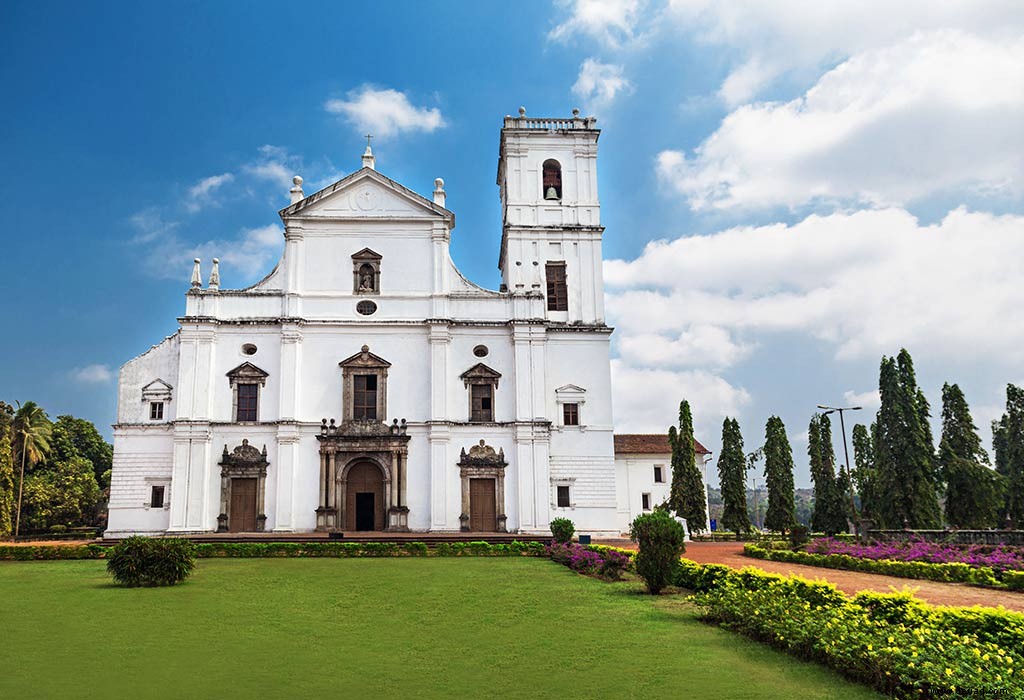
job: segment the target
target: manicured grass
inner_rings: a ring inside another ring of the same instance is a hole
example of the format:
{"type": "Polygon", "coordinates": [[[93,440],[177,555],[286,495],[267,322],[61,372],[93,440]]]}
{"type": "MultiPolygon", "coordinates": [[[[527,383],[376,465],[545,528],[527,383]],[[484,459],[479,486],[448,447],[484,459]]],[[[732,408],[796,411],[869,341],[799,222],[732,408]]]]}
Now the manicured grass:
{"type": "Polygon", "coordinates": [[[158,589],[123,589],[112,586],[101,561],[0,563],[0,626],[3,630],[4,662],[0,668],[0,698],[59,697],[277,698],[446,697],[605,698],[646,697],[727,699],[828,698],[851,700],[880,696],[821,667],[798,660],[696,620],[692,609],[677,596],[640,596],[637,583],[608,584],[580,576],[550,561],[526,558],[406,559],[363,559],[201,560],[193,577],[182,586],[158,589]]]}

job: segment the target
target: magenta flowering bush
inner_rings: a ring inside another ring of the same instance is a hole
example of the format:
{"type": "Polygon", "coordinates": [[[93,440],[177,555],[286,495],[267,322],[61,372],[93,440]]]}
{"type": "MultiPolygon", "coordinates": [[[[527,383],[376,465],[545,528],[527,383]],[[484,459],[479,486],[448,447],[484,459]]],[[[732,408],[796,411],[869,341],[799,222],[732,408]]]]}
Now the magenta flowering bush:
{"type": "Polygon", "coordinates": [[[955,545],[913,540],[906,542],[878,542],[864,545],[828,538],[814,539],[807,547],[808,553],[821,554],[840,554],[863,559],[932,563],[937,564],[960,563],[976,567],[987,567],[999,572],[1007,570],[1024,571],[1024,548],[999,545],[955,545]]]}
{"type": "Polygon", "coordinates": [[[560,543],[555,540],[545,548],[547,554],[552,560],[562,564],[577,572],[588,575],[598,576],[611,580],[618,580],[631,563],[631,559],[628,555],[610,548],[595,546],[585,546],[574,543],[560,543]]]}

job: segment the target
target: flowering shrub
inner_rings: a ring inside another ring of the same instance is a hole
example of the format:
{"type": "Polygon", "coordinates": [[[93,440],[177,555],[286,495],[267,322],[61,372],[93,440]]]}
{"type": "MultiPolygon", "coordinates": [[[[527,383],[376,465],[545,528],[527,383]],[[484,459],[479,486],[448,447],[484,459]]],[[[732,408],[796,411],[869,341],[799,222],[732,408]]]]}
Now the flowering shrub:
{"type": "Polygon", "coordinates": [[[842,554],[854,557],[876,560],[915,561],[938,564],[961,563],[977,567],[987,567],[1000,572],[1008,569],[1024,571],[1024,549],[1000,545],[954,545],[916,540],[905,542],[880,542],[868,544],[859,544],[841,541],[833,538],[819,538],[810,543],[807,548],[807,552],[819,554],[842,554]]]}
{"type": "Polygon", "coordinates": [[[598,576],[611,580],[618,580],[631,563],[631,559],[628,554],[614,548],[597,546],[587,546],[571,543],[561,543],[553,541],[547,548],[547,554],[552,560],[567,566],[574,571],[588,575],[598,576]]]}
{"type": "Polygon", "coordinates": [[[999,571],[990,567],[976,566],[961,562],[935,563],[916,561],[877,560],[857,557],[846,554],[819,554],[808,552],[781,550],[767,550],[752,543],[744,546],[744,554],[756,558],[837,569],[866,572],[914,579],[966,583],[977,586],[1024,591],[1024,572],[1012,570],[999,571]]]}
{"type": "Polygon", "coordinates": [[[561,543],[567,543],[571,541],[575,531],[574,523],[570,520],[566,518],[556,518],[550,522],[550,530],[555,541],[561,543]]]}
{"type": "Polygon", "coordinates": [[[855,679],[900,698],[997,697],[1024,697],[1024,615],[995,609],[931,607],[913,598],[909,593],[862,593],[851,600],[828,583],[764,573],[756,569],[708,573],[705,566],[683,559],[677,577],[680,584],[693,580],[714,582],[707,590],[694,596],[703,618],[777,647],[802,658],[822,662],[855,679]]]}

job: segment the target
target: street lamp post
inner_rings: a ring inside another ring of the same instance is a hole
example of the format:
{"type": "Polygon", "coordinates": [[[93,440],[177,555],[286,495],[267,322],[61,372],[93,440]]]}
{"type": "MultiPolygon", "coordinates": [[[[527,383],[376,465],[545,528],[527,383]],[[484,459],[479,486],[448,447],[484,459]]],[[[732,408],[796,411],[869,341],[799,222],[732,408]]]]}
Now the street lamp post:
{"type": "MultiPolygon", "coordinates": [[[[854,495],[854,488],[851,469],[850,470],[849,456],[846,436],[845,432],[844,411],[851,411],[862,410],[861,406],[849,407],[834,407],[818,405],[817,408],[823,410],[823,415],[829,415],[830,413],[837,412],[840,418],[842,438],[844,450],[846,475],[849,483],[848,495],[850,500],[852,518],[856,519],[856,509],[854,495]]],[[[856,535],[859,531],[855,519],[853,525],[856,535]]]]}
{"type": "Polygon", "coordinates": [[[707,468],[709,463],[712,459],[712,453],[708,452],[704,457],[702,466],[703,468],[703,481],[705,501],[706,530],[710,535],[711,529],[709,495],[707,477],[707,468]]]}

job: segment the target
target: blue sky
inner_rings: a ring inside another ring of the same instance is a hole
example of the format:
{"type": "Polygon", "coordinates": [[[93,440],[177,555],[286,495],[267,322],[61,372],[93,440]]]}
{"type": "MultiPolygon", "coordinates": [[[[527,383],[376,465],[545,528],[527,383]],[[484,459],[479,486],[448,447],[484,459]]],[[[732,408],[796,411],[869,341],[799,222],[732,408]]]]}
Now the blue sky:
{"type": "Polygon", "coordinates": [[[53,415],[73,412],[106,428],[115,418],[117,366],[177,329],[193,257],[221,257],[224,286],[243,287],[272,268],[280,248],[278,209],[287,204],[290,175],[303,175],[307,193],[357,168],[366,130],[372,131],[379,170],[423,194],[442,176],[457,220],[451,248],[458,267],[478,284],[496,286],[500,215],[494,178],[501,118],[523,105],[532,116],[566,116],[577,105],[603,127],[599,164],[610,322],[615,326],[616,423],[623,430],[660,430],[671,422],[681,397],[693,403],[699,438],[716,451],[722,417],[739,417],[749,450],[761,445],[766,417],[782,415],[797,454],[799,484],[806,485],[806,425],[816,403],[863,402],[867,421],[875,409],[878,359],[907,346],[936,411],[943,380],[962,384],[986,443],[1007,382],[1024,382],[1024,329],[1018,321],[1024,281],[1024,11],[1015,1],[856,3],[579,0],[520,4],[454,2],[330,3],[6,3],[0,29],[0,75],[7,95],[0,116],[0,190],[8,194],[2,270],[7,292],[0,299],[7,337],[0,345],[0,399],[38,400],[53,415]]]}

